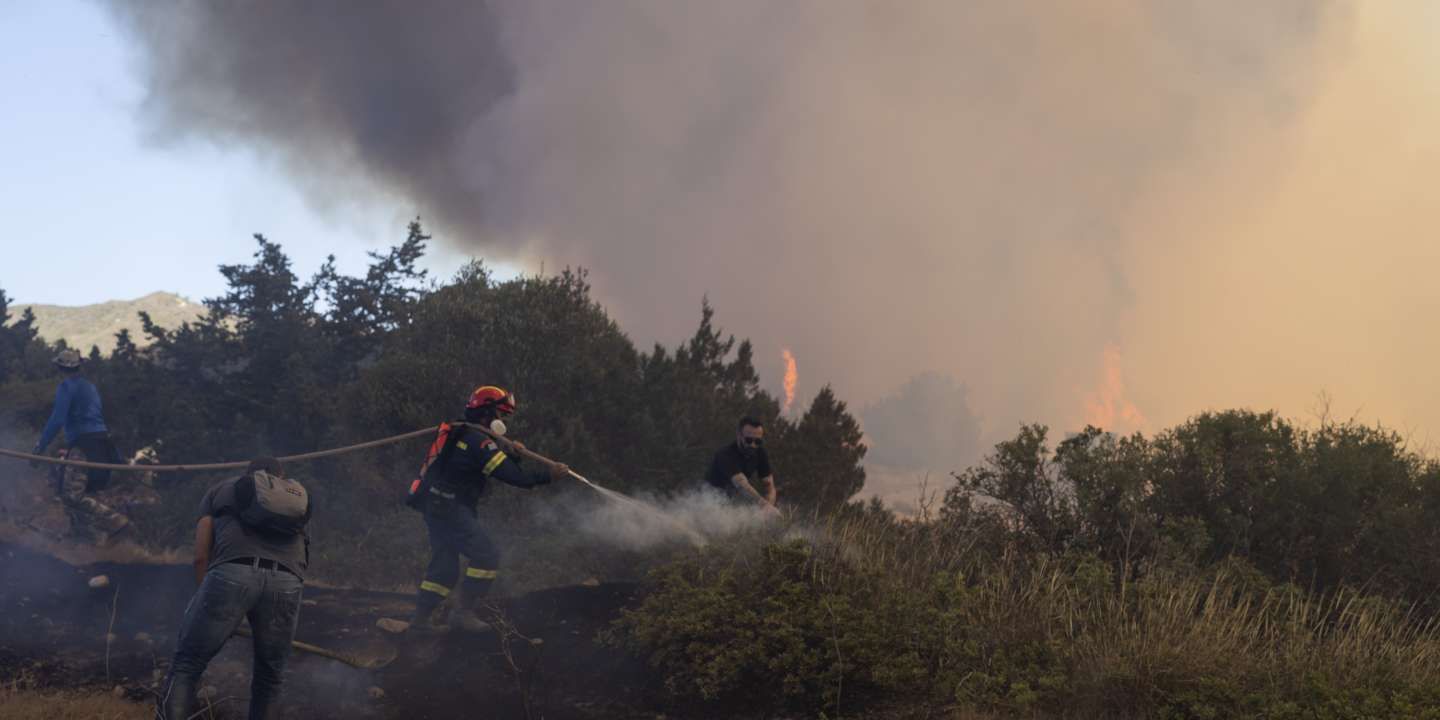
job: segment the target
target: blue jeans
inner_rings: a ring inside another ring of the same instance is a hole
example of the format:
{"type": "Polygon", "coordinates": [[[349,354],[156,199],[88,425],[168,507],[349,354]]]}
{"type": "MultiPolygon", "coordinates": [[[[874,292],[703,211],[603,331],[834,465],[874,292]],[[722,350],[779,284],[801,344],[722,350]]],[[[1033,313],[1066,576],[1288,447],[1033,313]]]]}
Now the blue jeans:
{"type": "Polygon", "coordinates": [[[168,677],[157,706],[157,720],[184,720],[197,711],[196,688],[205,669],[243,619],[248,618],[253,637],[254,651],[249,718],[255,720],[267,718],[279,694],[285,664],[297,626],[303,582],[290,572],[235,563],[225,563],[210,569],[188,605],[168,677]]]}

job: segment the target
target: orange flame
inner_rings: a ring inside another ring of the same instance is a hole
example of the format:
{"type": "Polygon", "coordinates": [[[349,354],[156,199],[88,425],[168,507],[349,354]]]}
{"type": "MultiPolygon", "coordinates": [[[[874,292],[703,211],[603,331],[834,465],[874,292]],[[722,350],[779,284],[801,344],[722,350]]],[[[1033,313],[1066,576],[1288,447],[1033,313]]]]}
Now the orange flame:
{"type": "Polygon", "coordinates": [[[1087,424],[1107,430],[1122,432],[1131,432],[1145,429],[1148,423],[1143,415],[1134,404],[1127,399],[1121,366],[1121,355],[1118,346],[1112,343],[1105,348],[1103,359],[1103,379],[1098,390],[1090,392],[1085,400],[1087,424]]]}
{"type": "Polygon", "coordinates": [[[790,349],[782,349],[782,356],[786,364],[784,379],[784,391],[785,397],[783,410],[788,413],[794,403],[798,374],[796,360],[790,349]]]}

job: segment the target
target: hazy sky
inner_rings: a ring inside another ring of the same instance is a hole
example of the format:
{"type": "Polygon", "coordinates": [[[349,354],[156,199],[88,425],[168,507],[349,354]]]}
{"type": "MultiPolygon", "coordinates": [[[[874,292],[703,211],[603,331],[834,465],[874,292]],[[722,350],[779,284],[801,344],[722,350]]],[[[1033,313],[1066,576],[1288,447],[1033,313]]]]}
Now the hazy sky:
{"type": "Polygon", "coordinates": [[[436,1],[422,5],[375,1],[335,16],[325,3],[161,4],[0,3],[0,38],[13,58],[0,73],[13,98],[0,113],[7,245],[0,286],[23,300],[84,302],[168,289],[199,297],[217,291],[216,262],[245,259],[254,230],[286,243],[305,272],[332,250],[354,269],[365,250],[394,240],[407,216],[423,212],[452,248],[432,264],[448,271],[462,255],[592,268],[597,293],[638,341],[675,341],[692,329],[704,294],[718,306],[721,324],[755,338],[764,380],[777,390],[786,346],[798,357],[802,402],[827,380],[859,406],[896,393],[910,377],[933,371],[962,384],[989,444],[1025,421],[1155,431],[1206,408],[1249,407],[1304,417],[1327,392],[1337,413],[1382,421],[1425,440],[1440,430],[1436,269],[1440,207],[1429,198],[1440,171],[1440,5],[1422,0],[1213,2],[1170,0],[707,3],[497,1],[490,6],[436,1]],[[109,272],[78,275],[65,265],[90,258],[109,272]]]}
{"type": "MultiPolygon", "coordinates": [[[[343,270],[358,271],[367,261],[363,252],[400,241],[417,205],[397,200],[378,209],[355,207],[327,215],[315,211],[259,149],[218,148],[202,143],[160,149],[145,140],[135,112],[145,90],[136,79],[129,46],[100,5],[80,0],[16,0],[0,3],[0,47],[6,48],[0,76],[6,99],[0,106],[0,209],[5,228],[0,235],[0,288],[20,302],[75,305],[136,297],[161,289],[198,299],[218,293],[224,285],[215,265],[248,260],[256,231],[287,246],[302,274],[313,271],[328,253],[335,253],[343,270]]],[[[431,263],[448,274],[460,259],[448,252],[431,263]]]]}

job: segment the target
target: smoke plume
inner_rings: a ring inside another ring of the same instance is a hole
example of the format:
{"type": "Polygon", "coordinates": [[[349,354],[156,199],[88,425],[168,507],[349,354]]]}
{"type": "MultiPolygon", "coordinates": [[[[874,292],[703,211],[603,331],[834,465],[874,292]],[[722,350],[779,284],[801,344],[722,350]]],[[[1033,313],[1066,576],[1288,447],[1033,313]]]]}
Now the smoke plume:
{"type": "Polygon", "coordinates": [[[961,470],[978,459],[981,452],[981,421],[969,405],[968,389],[952,377],[935,373],[927,373],[911,378],[898,391],[864,408],[861,413],[867,445],[875,447],[866,458],[883,465],[914,470],[930,470],[943,474],[961,470]]]}
{"type": "MultiPolygon", "coordinates": [[[[1042,2],[1038,0],[699,2],[272,2],[163,4],[115,1],[109,8],[137,43],[140,71],[150,91],[143,112],[155,141],[200,140],[260,148],[276,157],[321,207],[381,197],[418,207],[451,243],[493,258],[589,266],[602,299],[639,340],[674,340],[692,331],[702,294],[708,293],[731,329],[756,339],[774,382],[782,345],[807,361],[807,375],[862,403],[879,398],[916,373],[941,370],[966,381],[974,407],[1001,436],[1030,419],[1078,427],[1112,346],[1137,414],[1158,427],[1215,403],[1265,405],[1296,412],[1321,388],[1380,412],[1415,394],[1335,379],[1349,369],[1319,359],[1297,373],[1278,360],[1310,351],[1328,327],[1323,313],[1296,301],[1296,293],[1345,282],[1339,262],[1304,263],[1312,278],[1291,281],[1285,261],[1316,245],[1302,233],[1321,231],[1321,249],[1342,240],[1315,216],[1327,197],[1366,190],[1336,171],[1297,191],[1291,171],[1332,150],[1307,132],[1322,104],[1352,121],[1333,136],[1347,148],[1374,129],[1351,105],[1323,103],[1340,66],[1369,57],[1377,78],[1396,66],[1369,54],[1373,41],[1408,23],[1389,3],[1362,8],[1394,22],[1371,34],[1360,10],[1338,0],[1042,2]],[[1265,221],[1273,202],[1289,203],[1285,216],[1265,221]]],[[[1372,181],[1388,166],[1354,155],[1372,181]]],[[[1398,363],[1376,356],[1378,370],[1400,370],[1398,363]]],[[[1381,223],[1390,204],[1370,204],[1381,223]]]]}
{"type": "Polygon", "coordinates": [[[971,406],[968,388],[950,376],[937,373],[925,373],[911,378],[896,391],[863,408],[860,414],[867,446],[871,448],[866,457],[866,482],[862,497],[878,497],[896,511],[909,515],[919,514],[925,495],[948,486],[951,475],[981,460],[984,450],[982,446],[982,422],[971,406]]]}

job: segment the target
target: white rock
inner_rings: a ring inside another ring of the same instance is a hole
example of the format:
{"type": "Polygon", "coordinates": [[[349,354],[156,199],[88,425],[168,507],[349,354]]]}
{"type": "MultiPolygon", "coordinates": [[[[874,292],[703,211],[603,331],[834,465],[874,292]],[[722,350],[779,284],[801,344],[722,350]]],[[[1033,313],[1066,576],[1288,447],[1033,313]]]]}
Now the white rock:
{"type": "Polygon", "coordinates": [[[93,589],[99,589],[107,587],[110,583],[108,576],[102,574],[90,578],[88,582],[89,587],[93,589]]]}
{"type": "Polygon", "coordinates": [[[394,633],[401,633],[406,631],[409,627],[410,623],[405,621],[389,618],[380,618],[375,623],[377,627],[387,632],[394,633]]]}
{"type": "Polygon", "coordinates": [[[379,700],[384,698],[386,693],[382,688],[374,686],[368,687],[367,693],[372,700],[379,700]]]}

